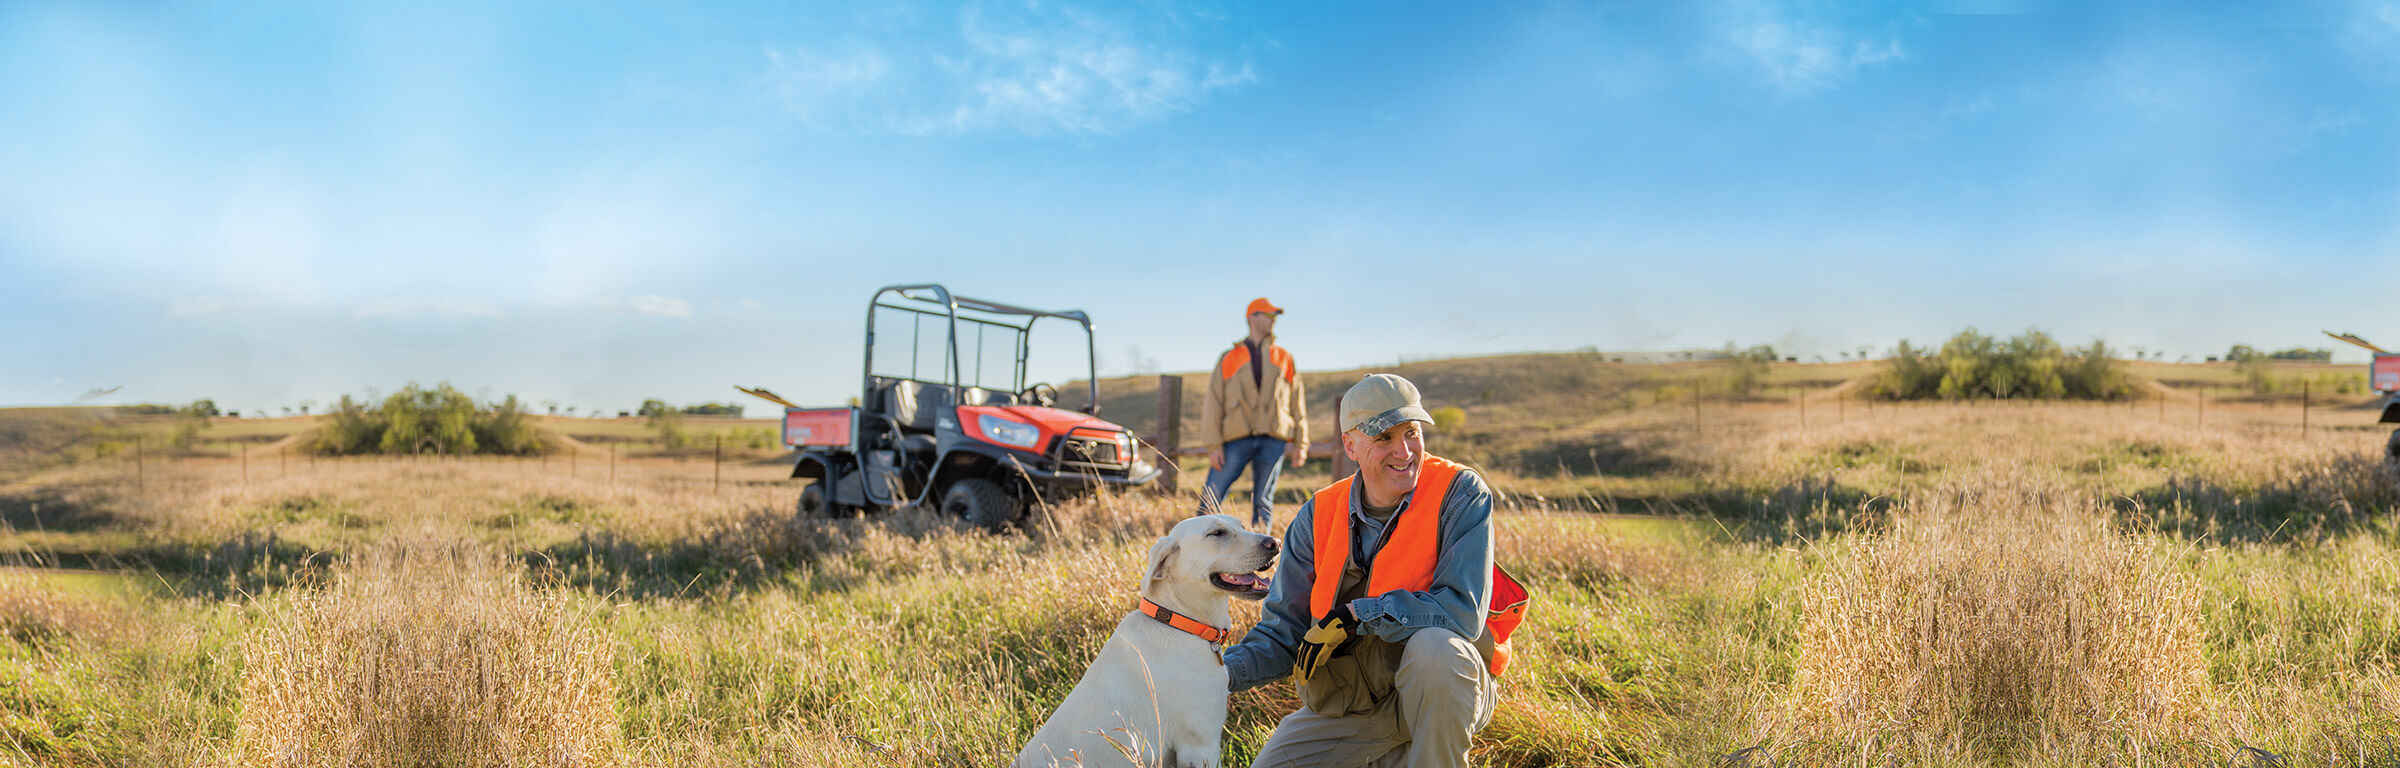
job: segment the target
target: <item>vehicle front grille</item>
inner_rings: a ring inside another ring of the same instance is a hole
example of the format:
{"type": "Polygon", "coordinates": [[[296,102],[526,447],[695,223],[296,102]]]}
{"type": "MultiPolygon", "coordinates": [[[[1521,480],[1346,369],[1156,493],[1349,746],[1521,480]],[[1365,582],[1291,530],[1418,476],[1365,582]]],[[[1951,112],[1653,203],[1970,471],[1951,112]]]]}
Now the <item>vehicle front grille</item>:
{"type": "Polygon", "coordinates": [[[1058,457],[1063,465],[1076,468],[1120,470],[1126,468],[1126,457],[1120,456],[1118,444],[1112,439],[1101,439],[1079,435],[1071,435],[1062,439],[1058,457]]]}

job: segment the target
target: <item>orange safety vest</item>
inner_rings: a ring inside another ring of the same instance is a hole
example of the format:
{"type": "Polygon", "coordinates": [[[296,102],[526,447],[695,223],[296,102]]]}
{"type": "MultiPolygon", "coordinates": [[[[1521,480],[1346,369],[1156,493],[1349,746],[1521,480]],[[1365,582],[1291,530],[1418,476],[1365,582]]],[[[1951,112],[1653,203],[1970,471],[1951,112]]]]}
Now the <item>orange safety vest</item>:
{"type": "MultiPolygon", "coordinates": [[[[1437,560],[1441,506],[1450,486],[1464,466],[1428,453],[1411,500],[1391,524],[1382,547],[1371,559],[1366,596],[1371,597],[1399,590],[1426,591],[1432,586],[1437,560]]],[[[1317,492],[1313,498],[1313,532],[1315,548],[1315,576],[1309,600],[1313,618],[1321,619],[1332,610],[1340,587],[1339,583],[1350,556],[1351,529],[1348,511],[1353,474],[1317,492]]],[[[1526,590],[1495,563],[1484,632],[1492,638],[1495,650],[1486,667],[1492,675],[1499,676],[1510,660],[1509,638],[1523,618],[1529,596],[1526,590]]]]}

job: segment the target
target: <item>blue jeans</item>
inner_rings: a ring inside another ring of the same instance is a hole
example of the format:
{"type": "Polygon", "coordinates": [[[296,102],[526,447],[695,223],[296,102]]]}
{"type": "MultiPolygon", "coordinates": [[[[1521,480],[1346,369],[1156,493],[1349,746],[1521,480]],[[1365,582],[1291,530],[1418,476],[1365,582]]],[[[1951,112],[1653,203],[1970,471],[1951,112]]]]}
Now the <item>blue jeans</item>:
{"type": "Polygon", "coordinates": [[[1272,505],[1273,495],[1288,443],[1274,436],[1256,435],[1232,440],[1223,444],[1224,462],[1222,469],[1212,469],[1208,475],[1200,509],[1201,515],[1220,510],[1224,498],[1245,466],[1250,467],[1253,481],[1252,514],[1253,525],[1264,526],[1271,524],[1273,518],[1272,505]]]}

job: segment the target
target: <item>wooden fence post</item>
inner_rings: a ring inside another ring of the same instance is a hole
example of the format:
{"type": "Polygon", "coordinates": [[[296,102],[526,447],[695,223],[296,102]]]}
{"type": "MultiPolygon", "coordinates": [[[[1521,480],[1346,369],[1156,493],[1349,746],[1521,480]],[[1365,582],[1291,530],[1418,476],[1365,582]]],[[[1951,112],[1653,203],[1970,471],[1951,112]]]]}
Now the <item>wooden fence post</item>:
{"type": "Polygon", "coordinates": [[[2310,382],[2303,380],[2302,416],[2301,425],[2302,437],[2307,438],[2309,431],[2310,382]]]}
{"type": "Polygon", "coordinates": [[[713,465],[714,463],[714,473],[712,477],[712,493],[721,494],[722,454],[722,433],[716,433],[715,438],[713,465]]]}
{"type": "Polygon", "coordinates": [[[1181,469],[1176,454],[1180,444],[1180,424],[1182,411],[1183,381],[1179,375],[1161,374],[1159,378],[1156,408],[1157,422],[1151,441],[1154,448],[1162,457],[1161,474],[1154,489],[1161,494],[1173,494],[1179,492],[1181,469]]]}

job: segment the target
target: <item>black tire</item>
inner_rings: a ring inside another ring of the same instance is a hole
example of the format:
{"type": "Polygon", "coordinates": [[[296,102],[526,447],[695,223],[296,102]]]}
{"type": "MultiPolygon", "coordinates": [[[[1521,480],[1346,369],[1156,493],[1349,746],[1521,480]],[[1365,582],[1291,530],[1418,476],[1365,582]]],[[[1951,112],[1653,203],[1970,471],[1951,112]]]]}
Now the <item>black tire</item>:
{"type": "Polygon", "coordinates": [[[2396,429],[2387,441],[2386,453],[2383,462],[2383,470],[2387,480],[2396,485],[2400,485],[2400,429],[2396,429]]]}
{"type": "Polygon", "coordinates": [[[941,498],[941,511],[993,532],[1003,531],[1023,516],[1023,506],[997,482],[987,478],[972,477],[955,481],[945,489],[941,498]]]}
{"type": "Polygon", "coordinates": [[[800,493],[796,506],[796,512],[799,518],[807,519],[831,517],[831,510],[821,483],[810,483],[800,493]]]}

